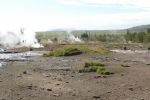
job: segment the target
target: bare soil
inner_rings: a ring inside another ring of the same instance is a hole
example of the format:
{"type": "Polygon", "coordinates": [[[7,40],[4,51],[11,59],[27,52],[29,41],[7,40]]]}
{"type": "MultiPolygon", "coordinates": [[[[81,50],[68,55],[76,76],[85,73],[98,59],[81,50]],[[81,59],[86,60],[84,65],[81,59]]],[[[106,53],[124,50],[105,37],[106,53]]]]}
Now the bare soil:
{"type": "Polygon", "coordinates": [[[30,57],[23,61],[10,61],[4,66],[0,70],[0,100],[150,100],[150,53],[136,53],[132,54],[112,53],[108,53],[110,54],[99,56],[91,56],[83,55],[64,57],[44,57],[40,56],[34,57],[30,57]],[[83,68],[85,61],[92,61],[101,62],[105,65],[106,69],[114,73],[115,74],[109,75],[99,75],[95,73],[79,73],[78,70],[83,68]]]}

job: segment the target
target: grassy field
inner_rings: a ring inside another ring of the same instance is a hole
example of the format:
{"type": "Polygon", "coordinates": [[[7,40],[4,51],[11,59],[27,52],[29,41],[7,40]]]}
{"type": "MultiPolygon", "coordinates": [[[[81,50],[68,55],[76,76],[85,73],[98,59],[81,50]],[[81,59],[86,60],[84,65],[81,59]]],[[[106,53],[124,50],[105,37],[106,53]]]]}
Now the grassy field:
{"type": "MultiPolygon", "coordinates": [[[[104,31],[106,30],[102,31],[90,30],[91,31],[87,30],[89,31],[73,31],[72,33],[75,37],[79,37],[81,40],[88,41],[95,41],[110,42],[120,42],[122,41],[124,37],[123,37],[126,32],[125,30],[121,30],[117,31],[113,30],[109,31],[104,31]]],[[[49,39],[53,41],[56,41],[67,38],[68,34],[67,32],[63,31],[49,31],[45,32],[37,32],[36,37],[39,41],[47,41],[49,39]]]]}

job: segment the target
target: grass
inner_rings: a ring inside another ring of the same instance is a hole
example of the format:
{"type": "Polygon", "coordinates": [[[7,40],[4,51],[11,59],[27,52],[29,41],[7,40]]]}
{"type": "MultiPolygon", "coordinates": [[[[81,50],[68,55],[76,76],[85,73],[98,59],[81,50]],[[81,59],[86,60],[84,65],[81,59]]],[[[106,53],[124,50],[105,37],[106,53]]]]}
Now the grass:
{"type": "Polygon", "coordinates": [[[78,48],[64,48],[64,56],[70,56],[75,55],[82,54],[82,50],[81,52],[78,48]]]}
{"type": "Polygon", "coordinates": [[[96,62],[85,62],[84,68],[80,69],[79,72],[80,73],[94,72],[98,73],[96,74],[104,75],[108,75],[113,74],[111,72],[107,71],[106,70],[104,66],[104,64],[96,62]]]}
{"type": "Polygon", "coordinates": [[[46,57],[53,56],[57,57],[62,56],[70,56],[82,54],[82,50],[81,52],[78,48],[59,48],[61,49],[57,49],[53,51],[47,52],[49,53],[45,53],[42,55],[46,57]]]}
{"type": "Polygon", "coordinates": [[[65,45],[65,47],[72,47],[77,48],[83,52],[85,54],[94,55],[92,54],[100,55],[109,53],[109,49],[106,48],[102,46],[95,44],[76,44],[74,45],[65,45]]]}
{"type": "Polygon", "coordinates": [[[56,48],[52,51],[50,51],[46,53],[45,52],[43,56],[49,57],[50,56],[57,56],[55,57],[62,56],[71,56],[80,54],[95,55],[101,55],[106,54],[110,52],[109,49],[106,48],[98,45],[92,44],[94,45],[88,44],[70,44],[72,45],[68,44],[62,44],[64,45],[60,44],[58,44],[56,45],[62,47],[60,48],[56,48]]]}
{"type": "Polygon", "coordinates": [[[81,69],[80,68],[79,73],[83,73],[90,72],[95,72],[99,74],[101,74],[105,73],[105,68],[101,66],[89,66],[91,67],[81,69]]]}
{"type": "Polygon", "coordinates": [[[85,62],[85,66],[83,67],[95,66],[104,66],[104,64],[96,62],[85,62]]]}
{"type": "Polygon", "coordinates": [[[97,74],[105,74],[106,70],[104,67],[98,67],[96,71],[97,74]]]}

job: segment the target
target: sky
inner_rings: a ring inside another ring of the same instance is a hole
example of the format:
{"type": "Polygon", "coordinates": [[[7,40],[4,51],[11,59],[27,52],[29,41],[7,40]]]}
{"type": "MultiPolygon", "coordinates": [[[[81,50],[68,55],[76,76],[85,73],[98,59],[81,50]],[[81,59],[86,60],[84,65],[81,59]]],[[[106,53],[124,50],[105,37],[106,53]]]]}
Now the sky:
{"type": "Polygon", "coordinates": [[[150,24],[150,0],[0,0],[0,30],[10,30],[22,28],[27,28],[36,31],[46,31],[56,29],[67,29],[86,30],[97,30],[118,29],[123,29],[128,28],[133,26],[150,24]]]}

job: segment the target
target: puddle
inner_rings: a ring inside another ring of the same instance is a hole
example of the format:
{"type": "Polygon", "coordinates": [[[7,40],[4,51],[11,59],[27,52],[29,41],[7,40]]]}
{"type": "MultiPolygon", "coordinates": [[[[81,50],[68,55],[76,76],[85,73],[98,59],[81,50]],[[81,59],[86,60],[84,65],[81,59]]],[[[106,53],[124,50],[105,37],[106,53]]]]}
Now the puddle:
{"type": "Polygon", "coordinates": [[[119,53],[130,54],[136,54],[137,53],[142,54],[149,53],[149,51],[147,50],[123,50],[118,49],[114,50],[111,50],[111,52],[119,53]]]}
{"type": "Polygon", "coordinates": [[[4,65],[6,65],[6,62],[0,62],[0,68],[4,65]]]}
{"type": "Polygon", "coordinates": [[[1,67],[6,64],[5,60],[9,60],[7,61],[12,60],[25,60],[27,57],[40,56],[42,55],[42,53],[35,51],[27,51],[29,52],[15,53],[0,53],[0,67],[1,67]]]}

